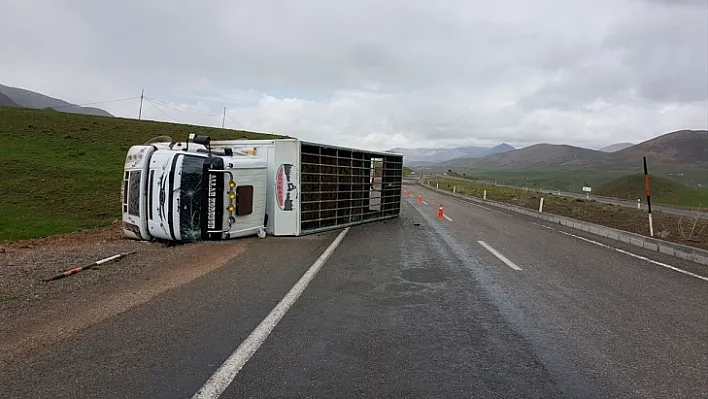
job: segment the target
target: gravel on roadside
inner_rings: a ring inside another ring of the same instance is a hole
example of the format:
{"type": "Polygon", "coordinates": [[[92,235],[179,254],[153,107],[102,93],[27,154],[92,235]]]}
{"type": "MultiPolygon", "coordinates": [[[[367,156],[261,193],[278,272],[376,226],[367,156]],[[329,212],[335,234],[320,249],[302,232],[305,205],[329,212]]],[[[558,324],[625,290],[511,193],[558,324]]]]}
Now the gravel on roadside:
{"type": "Polygon", "coordinates": [[[4,251],[0,251],[0,320],[0,336],[5,337],[0,344],[0,369],[14,357],[64,338],[89,325],[121,312],[169,289],[176,287],[224,265],[232,258],[244,254],[253,240],[245,239],[170,245],[154,242],[137,241],[123,238],[118,224],[105,228],[36,240],[1,245],[4,251]],[[44,279],[66,270],[86,265],[117,254],[135,251],[135,253],[58,280],[45,282],[44,279]]]}

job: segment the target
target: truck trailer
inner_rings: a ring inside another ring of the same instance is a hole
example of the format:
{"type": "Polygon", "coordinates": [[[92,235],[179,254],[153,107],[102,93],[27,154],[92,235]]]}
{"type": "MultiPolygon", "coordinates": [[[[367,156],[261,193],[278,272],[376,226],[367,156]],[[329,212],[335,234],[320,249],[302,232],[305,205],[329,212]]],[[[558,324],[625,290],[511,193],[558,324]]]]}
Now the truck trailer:
{"type": "Polygon", "coordinates": [[[185,142],[174,142],[168,137],[155,139],[143,145],[131,146],[126,156],[121,191],[123,232],[126,237],[139,240],[191,241],[228,239],[253,235],[300,236],[399,216],[401,205],[401,187],[403,172],[403,155],[393,153],[368,151],[306,142],[295,139],[212,141],[210,137],[191,134],[185,142]]]}

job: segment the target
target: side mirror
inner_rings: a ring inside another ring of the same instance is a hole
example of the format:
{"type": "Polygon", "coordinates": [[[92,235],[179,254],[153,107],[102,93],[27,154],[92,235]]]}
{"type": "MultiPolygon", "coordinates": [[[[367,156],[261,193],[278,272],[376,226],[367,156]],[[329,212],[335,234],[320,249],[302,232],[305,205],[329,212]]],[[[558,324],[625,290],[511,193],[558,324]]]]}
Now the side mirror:
{"type": "Polygon", "coordinates": [[[201,144],[208,148],[209,146],[210,148],[210,143],[211,139],[210,136],[197,135],[195,134],[192,141],[197,144],[201,144]]]}

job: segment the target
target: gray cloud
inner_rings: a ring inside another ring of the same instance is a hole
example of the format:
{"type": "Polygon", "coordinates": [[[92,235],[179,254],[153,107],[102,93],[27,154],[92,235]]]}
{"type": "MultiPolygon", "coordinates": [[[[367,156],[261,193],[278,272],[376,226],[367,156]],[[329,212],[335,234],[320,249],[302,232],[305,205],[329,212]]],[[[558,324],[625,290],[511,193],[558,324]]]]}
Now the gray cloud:
{"type": "MultiPolygon", "coordinates": [[[[343,3],[322,0],[254,2],[215,0],[202,3],[184,0],[102,2],[83,0],[8,2],[0,16],[0,47],[7,56],[0,65],[0,82],[22,86],[79,103],[134,96],[144,87],[148,96],[172,103],[146,104],[144,116],[220,126],[222,106],[228,107],[228,125],[263,131],[278,131],[307,139],[382,149],[390,147],[510,143],[563,142],[596,146],[617,141],[637,141],[675,129],[708,127],[708,6],[705,1],[613,0],[578,0],[573,2],[506,0],[491,2],[460,0],[442,3],[363,0],[343,3]]],[[[128,116],[137,115],[137,103],[130,101],[106,105],[107,111],[128,116]]]]}

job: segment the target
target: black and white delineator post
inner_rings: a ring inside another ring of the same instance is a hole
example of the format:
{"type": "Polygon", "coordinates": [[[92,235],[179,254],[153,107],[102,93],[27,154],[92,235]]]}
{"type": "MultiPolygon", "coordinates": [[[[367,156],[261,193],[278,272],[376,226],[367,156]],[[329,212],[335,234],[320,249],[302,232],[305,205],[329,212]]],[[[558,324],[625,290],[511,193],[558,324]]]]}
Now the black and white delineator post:
{"type": "Polygon", "coordinates": [[[643,162],[645,182],[645,190],[647,199],[648,215],[649,224],[650,236],[653,237],[653,227],[651,207],[650,196],[650,192],[649,179],[648,175],[646,157],[643,157],[643,162]]]}

